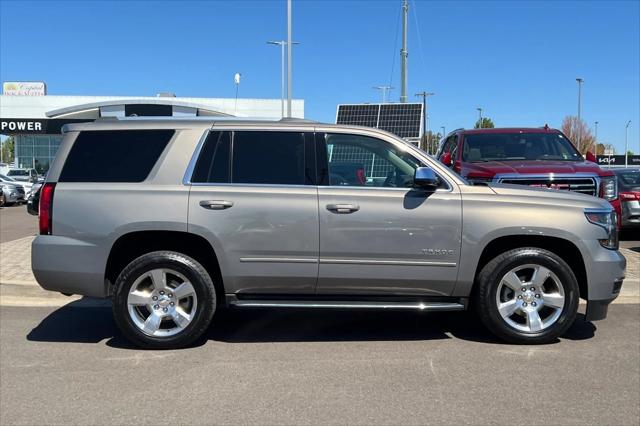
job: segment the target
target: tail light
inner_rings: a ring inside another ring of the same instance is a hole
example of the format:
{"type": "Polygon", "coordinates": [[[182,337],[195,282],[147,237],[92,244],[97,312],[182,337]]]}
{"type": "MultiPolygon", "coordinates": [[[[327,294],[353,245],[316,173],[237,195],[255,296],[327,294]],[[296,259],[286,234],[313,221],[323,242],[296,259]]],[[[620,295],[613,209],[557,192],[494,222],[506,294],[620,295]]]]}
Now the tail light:
{"type": "Polygon", "coordinates": [[[365,169],[363,168],[358,168],[356,171],[356,173],[357,179],[360,185],[364,185],[366,184],[366,180],[365,169]]]}
{"type": "Polygon", "coordinates": [[[639,200],[640,200],[640,193],[626,192],[622,192],[618,194],[622,202],[628,201],[639,200]]]}
{"type": "Polygon", "coordinates": [[[52,231],[52,204],[55,186],[55,183],[45,183],[40,192],[39,217],[39,229],[41,235],[51,235],[52,231]]]}

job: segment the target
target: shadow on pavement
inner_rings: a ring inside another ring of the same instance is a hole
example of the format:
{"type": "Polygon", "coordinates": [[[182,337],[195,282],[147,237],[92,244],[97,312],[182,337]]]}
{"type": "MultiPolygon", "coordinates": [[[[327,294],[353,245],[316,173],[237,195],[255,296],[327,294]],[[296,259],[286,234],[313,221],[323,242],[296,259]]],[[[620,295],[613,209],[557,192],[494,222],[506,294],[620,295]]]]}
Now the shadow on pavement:
{"type": "Polygon", "coordinates": [[[635,229],[625,229],[620,232],[620,241],[632,241],[637,243],[630,247],[630,249],[636,252],[640,252],[640,228],[635,229]]]}
{"type": "MultiPolygon", "coordinates": [[[[487,331],[472,312],[429,313],[403,312],[308,310],[254,310],[222,309],[216,315],[208,333],[192,346],[200,346],[210,340],[231,343],[380,341],[416,341],[449,339],[454,338],[481,343],[504,344],[487,331]]],[[[107,339],[107,346],[125,349],[136,349],[121,334],[117,328],[108,307],[84,307],[81,300],[64,306],[51,313],[26,336],[29,341],[50,342],[95,343],[107,339]]],[[[572,340],[581,340],[593,338],[597,327],[584,319],[584,315],[578,313],[578,319],[562,338],[572,340]]]]}

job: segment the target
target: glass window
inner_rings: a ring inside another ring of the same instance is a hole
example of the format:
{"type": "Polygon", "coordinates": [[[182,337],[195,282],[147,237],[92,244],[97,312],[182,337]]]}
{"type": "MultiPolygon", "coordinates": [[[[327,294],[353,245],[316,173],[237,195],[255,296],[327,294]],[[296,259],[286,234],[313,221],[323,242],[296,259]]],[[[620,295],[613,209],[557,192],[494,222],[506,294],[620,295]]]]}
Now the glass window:
{"type": "Polygon", "coordinates": [[[146,178],[173,135],[174,130],[129,130],[125,131],[86,131],[79,134],[67,158],[59,179],[60,182],[141,182],[146,178]]]}
{"type": "Polygon", "coordinates": [[[229,182],[230,148],[230,132],[211,132],[208,136],[201,151],[192,175],[191,182],[196,183],[225,183],[229,182]]]}
{"type": "Polygon", "coordinates": [[[582,157],[569,141],[560,133],[539,132],[533,133],[518,133],[498,133],[472,134],[466,135],[463,150],[463,161],[475,162],[492,161],[550,160],[567,161],[583,161],[582,157]]]}
{"type": "Polygon", "coordinates": [[[325,138],[329,168],[329,185],[334,186],[402,187],[412,187],[415,169],[424,165],[408,153],[397,149],[392,145],[378,139],[359,135],[337,134],[327,134],[325,138]]]}
{"type": "Polygon", "coordinates": [[[304,133],[298,132],[281,132],[243,131],[234,133],[233,144],[232,177],[232,183],[265,184],[286,184],[305,185],[305,150],[304,133]]]}

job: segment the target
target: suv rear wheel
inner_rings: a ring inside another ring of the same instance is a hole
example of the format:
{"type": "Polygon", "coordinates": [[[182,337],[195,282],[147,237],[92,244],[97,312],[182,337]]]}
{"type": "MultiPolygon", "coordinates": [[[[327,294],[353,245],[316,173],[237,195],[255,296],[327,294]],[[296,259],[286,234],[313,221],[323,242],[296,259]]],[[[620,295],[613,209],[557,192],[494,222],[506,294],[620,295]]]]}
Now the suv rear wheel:
{"type": "Polygon", "coordinates": [[[577,314],[579,295],[578,284],[570,267],[558,255],[543,249],[530,247],[511,250],[496,257],[483,268],[478,277],[476,297],[476,307],[483,322],[495,335],[509,342],[531,344],[549,343],[565,332],[574,321],[577,314]]]}
{"type": "Polygon", "coordinates": [[[216,298],[214,285],[207,271],[195,260],[180,253],[168,251],[159,251],[146,254],[136,259],[125,268],[117,279],[113,307],[115,321],[125,336],[134,343],[144,348],[167,349],[183,347],[191,343],[202,335],[209,326],[216,308],[216,298]]]}

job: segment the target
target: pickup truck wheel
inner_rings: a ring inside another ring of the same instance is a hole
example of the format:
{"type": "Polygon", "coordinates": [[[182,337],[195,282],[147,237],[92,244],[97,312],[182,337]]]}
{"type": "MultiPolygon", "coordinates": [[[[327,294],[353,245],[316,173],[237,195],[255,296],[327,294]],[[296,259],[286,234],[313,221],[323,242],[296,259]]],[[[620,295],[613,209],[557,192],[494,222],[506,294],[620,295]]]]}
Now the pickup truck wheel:
{"type": "Polygon", "coordinates": [[[113,305],[114,318],[122,333],[135,344],[144,348],[163,349],[172,349],[186,346],[201,336],[209,326],[216,308],[216,298],[214,285],[208,273],[197,261],[183,254],[167,251],[159,251],[146,254],[134,260],[125,268],[117,279],[113,305]]]}
{"type": "Polygon", "coordinates": [[[536,344],[549,343],[565,332],[574,321],[577,314],[579,295],[577,280],[570,267],[558,255],[543,249],[531,247],[511,250],[496,257],[485,266],[478,276],[476,298],[476,305],[480,318],[490,331],[502,339],[514,343],[536,344]]]}

